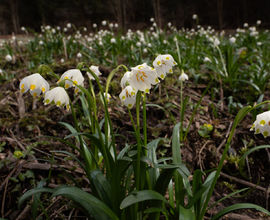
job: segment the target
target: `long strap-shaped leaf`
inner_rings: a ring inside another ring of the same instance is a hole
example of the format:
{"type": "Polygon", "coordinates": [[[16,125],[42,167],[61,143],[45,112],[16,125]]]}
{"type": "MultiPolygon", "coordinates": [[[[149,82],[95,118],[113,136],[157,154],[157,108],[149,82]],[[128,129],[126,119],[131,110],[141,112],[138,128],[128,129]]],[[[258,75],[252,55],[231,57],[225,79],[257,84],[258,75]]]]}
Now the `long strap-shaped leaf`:
{"type": "Polygon", "coordinates": [[[218,219],[226,214],[239,209],[250,209],[252,208],[262,212],[270,216],[270,212],[263,208],[257,205],[249,203],[238,203],[240,204],[235,204],[224,209],[217,214],[211,219],[214,220],[218,219]]]}
{"type": "Polygon", "coordinates": [[[166,199],[159,193],[155,191],[149,190],[143,190],[141,191],[135,191],[133,192],[125,198],[122,202],[120,206],[121,209],[123,209],[134,204],[144,201],[149,200],[158,200],[162,201],[166,203],[168,203],[166,199]]]}
{"type": "Polygon", "coordinates": [[[61,187],[60,187],[55,190],[52,196],[63,196],[68,198],[81,205],[88,214],[89,216],[93,216],[95,219],[99,220],[104,219],[117,220],[119,219],[113,211],[104,203],[92,195],[76,187],[65,186],[61,187]]]}

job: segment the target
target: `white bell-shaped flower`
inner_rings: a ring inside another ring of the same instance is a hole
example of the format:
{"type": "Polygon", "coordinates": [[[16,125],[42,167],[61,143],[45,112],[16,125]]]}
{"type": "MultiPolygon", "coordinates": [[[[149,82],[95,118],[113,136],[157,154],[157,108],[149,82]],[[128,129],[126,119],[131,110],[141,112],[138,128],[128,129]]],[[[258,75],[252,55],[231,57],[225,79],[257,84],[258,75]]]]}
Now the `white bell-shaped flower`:
{"type": "Polygon", "coordinates": [[[128,84],[129,84],[131,72],[129,71],[127,71],[123,76],[121,80],[120,84],[123,90],[127,85],[128,84]]]}
{"type": "Polygon", "coordinates": [[[109,103],[111,99],[111,96],[108,92],[106,96],[106,93],[104,93],[104,98],[106,99],[107,103],[109,103]]]}
{"type": "Polygon", "coordinates": [[[255,134],[259,134],[260,133],[265,137],[270,136],[270,111],[265,111],[267,112],[262,113],[258,115],[257,114],[256,120],[253,124],[250,130],[252,131],[253,129],[255,132],[255,134]]]}
{"type": "Polygon", "coordinates": [[[71,69],[62,74],[62,75],[58,82],[59,83],[64,80],[65,80],[65,89],[67,89],[73,86],[74,88],[75,86],[75,92],[76,94],[79,90],[79,88],[75,85],[79,85],[83,87],[84,78],[80,70],[78,69],[71,69]]]}
{"type": "Polygon", "coordinates": [[[45,93],[44,102],[45,106],[46,105],[51,103],[54,104],[58,107],[66,106],[67,111],[68,110],[70,109],[69,98],[68,94],[67,93],[64,88],[60,87],[56,87],[45,93]]]}
{"type": "Polygon", "coordinates": [[[150,89],[151,89],[151,85],[155,85],[155,84],[159,83],[159,81],[156,70],[145,63],[132,68],[131,69],[129,84],[135,89],[138,90],[148,93],[149,93],[150,89]]]}
{"type": "Polygon", "coordinates": [[[29,90],[30,90],[30,94],[34,97],[40,96],[41,92],[44,93],[48,91],[50,87],[48,82],[38,73],[36,73],[31,75],[30,75],[22,79],[19,86],[21,93],[25,93],[29,90]]]}
{"type": "MultiPolygon", "coordinates": [[[[89,69],[95,73],[98,77],[102,75],[103,74],[99,71],[99,67],[97,66],[92,65],[92,67],[91,65],[89,69]]],[[[87,74],[90,80],[95,80],[95,79],[92,75],[91,73],[87,72],[87,74]]]]}
{"type": "Polygon", "coordinates": [[[184,73],[183,69],[180,76],[179,77],[180,82],[181,81],[185,81],[189,79],[187,74],[185,73],[184,73]]]}
{"type": "Polygon", "coordinates": [[[137,90],[131,87],[132,86],[128,86],[124,88],[120,94],[119,97],[123,105],[127,106],[128,108],[132,108],[134,105],[136,101],[136,96],[137,90]]]}
{"type": "Polygon", "coordinates": [[[176,65],[176,63],[172,56],[168,54],[164,54],[166,55],[158,55],[154,61],[153,60],[153,65],[157,72],[158,77],[161,77],[159,78],[164,79],[167,73],[171,73],[173,72],[172,67],[176,65]]]}
{"type": "Polygon", "coordinates": [[[5,59],[7,62],[11,62],[13,58],[12,57],[10,54],[7,54],[5,57],[5,59]]]}

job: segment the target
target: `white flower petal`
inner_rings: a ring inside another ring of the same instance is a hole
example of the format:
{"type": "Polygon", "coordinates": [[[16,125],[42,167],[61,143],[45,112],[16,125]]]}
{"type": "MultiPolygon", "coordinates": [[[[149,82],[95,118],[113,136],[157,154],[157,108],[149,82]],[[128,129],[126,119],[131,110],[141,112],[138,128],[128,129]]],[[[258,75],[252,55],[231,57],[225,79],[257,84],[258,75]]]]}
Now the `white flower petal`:
{"type": "Polygon", "coordinates": [[[36,73],[22,79],[19,86],[21,92],[24,93],[30,90],[30,94],[34,96],[35,97],[40,95],[42,91],[42,93],[44,93],[49,90],[50,87],[49,84],[40,74],[36,73]]]}
{"type": "Polygon", "coordinates": [[[64,88],[60,87],[56,87],[45,93],[44,102],[45,105],[53,102],[55,105],[59,107],[66,106],[67,110],[69,110],[69,97],[67,93],[64,88]]]}
{"type": "Polygon", "coordinates": [[[270,136],[270,111],[265,111],[267,112],[262,113],[258,115],[257,114],[256,120],[252,126],[250,130],[254,130],[256,135],[257,134],[261,133],[264,137],[266,137],[270,136]]]}

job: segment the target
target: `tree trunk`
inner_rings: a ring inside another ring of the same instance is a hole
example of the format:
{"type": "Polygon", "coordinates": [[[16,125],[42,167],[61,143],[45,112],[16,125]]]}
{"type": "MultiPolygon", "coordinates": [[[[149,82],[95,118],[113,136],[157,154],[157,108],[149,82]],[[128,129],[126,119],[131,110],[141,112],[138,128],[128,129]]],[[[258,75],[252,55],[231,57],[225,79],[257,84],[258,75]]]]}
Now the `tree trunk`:
{"type": "Polygon", "coordinates": [[[19,23],[18,8],[18,0],[10,0],[9,2],[10,4],[11,16],[13,27],[13,31],[16,33],[18,33],[19,29],[19,23]]]}
{"type": "Polygon", "coordinates": [[[219,29],[221,30],[223,27],[223,0],[217,0],[217,9],[218,15],[219,29]]]}
{"type": "Polygon", "coordinates": [[[155,20],[157,24],[158,27],[161,28],[161,20],[160,5],[160,0],[153,0],[153,4],[154,12],[155,20]]]}

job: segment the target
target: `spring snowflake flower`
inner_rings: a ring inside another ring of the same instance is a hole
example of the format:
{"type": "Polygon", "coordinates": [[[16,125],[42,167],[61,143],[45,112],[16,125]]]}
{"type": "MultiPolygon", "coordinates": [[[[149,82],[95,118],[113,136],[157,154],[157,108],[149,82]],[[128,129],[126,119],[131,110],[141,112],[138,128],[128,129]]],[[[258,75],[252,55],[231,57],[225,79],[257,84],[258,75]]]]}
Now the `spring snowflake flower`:
{"type": "Polygon", "coordinates": [[[205,64],[207,62],[211,62],[210,58],[209,57],[205,57],[204,60],[205,64]]]}
{"type": "Polygon", "coordinates": [[[83,55],[79,52],[78,54],[77,52],[77,58],[81,58],[82,56],[83,55]]]}
{"type": "Polygon", "coordinates": [[[261,133],[264,137],[266,137],[270,136],[270,111],[265,111],[267,112],[262,113],[258,115],[257,114],[256,120],[253,124],[250,130],[252,131],[254,130],[256,135],[257,134],[261,133]]]}
{"type": "Polygon", "coordinates": [[[111,38],[110,42],[113,44],[116,43],[116,39],[115,38],[111,38]]]}
{"type": "Polygon", "coordinates": [[[136,44],[137,47],[141,47],[142,44],[140,44],[142,43],[138,41],[136,44]]]}
{"type": "Polygon", "coordinates": [[[80,70],[78,69],[71,69],[63,73],[61,77],[57,83],[59,83],[64,80],[65,80],[65,88],[67,89],[73,86],[74,88],[75,86],[75,93],[77,93],[79,92],[79,88],[75,85],[78,85],[83,86],[84,78],[80,70]],[[73,82],[73,83],[70,81],[68,80],[72,80],[73,82]]]}
{"type": "Polygon", "coordinates": [[[179,75],[179,80],[184,82],[185,81],[189,79],[187,74],[185,73],[184,73],[183,69],[180,76],[179,75]]]}
{"type": "Polygon", "coordinates": [[[235,37],[231,37],[229,40],[231,44],[234,44],[236,42],[236,38],[235,37]]]}
{"type": "Polygon", "coordinates": [[[106,96],[106,93],[104,93],[104,98],[106,99],[107,103],[109,103],[111,99],[111,96],[108,92],[106,96]]]}
{"type": "Polygon", "coordinates": [[[209,40],[215,45],[213,46],[217,46],[215,47],[219,46],[220,42],[218,38],[216,37],[211,37],[209,40]]]}
{"type": "Polygon", "coordinates": [[[136,93],[137,93],[136,89],[135,89],[130,86],[128,86],[124,88],[120,94],[119,97],[123,105],[127,106],[128,108],[132,108],[134,105],[136,101],[136,93]]]}
{"type": "Polygon", "coordinates": [[[155,85],[160,82],[159,81],[156,70],[145,63],[142,64],[135,67],[131,68],[130,78],[129,79],[129,83],[134,89],[139,90],[144,92],[149,93],[150,89],[151,89],[151,85],[155,85]]]}
{"type": "Polygon", "coordinates": [[[103,26],[106,26],[107,25],[107,21],[105,20],[103,20],[102,23],[103,26]]]}
{"type": "Polygon", "coordinates": [[[122,88],[123,90],[124,88],[125,87],[129,84],[131,72],[129,71],[127,71],[123,76],[121,80],[120,84],[122,88]]]}
{"type": "Polygon", "coordinates": [[[45,93],[44,102],[45,106],[46,105],[51,103],[54,104],[58,107],[66,106],[66,109],[69,110],[70,108],[69,101],[69,97],[67,93],[64,88],[60,87],[56,87],[45,93]]]}
{"type": "Polygon", "coordinates": [[[3,73],[3,70],[1,68],[0,71],[0,77],[3,73]]]}
{"type": "Polygon", "coordinates": [[[259,26],[260,24],[261,26],[261,20],[257,20],[256,24],[259,26]]]}
{"type": "Polygon", "coordinates": [[[172,73],[172,67],[176,65],[176,63],[171,55],[167,54],[163,55],[158,55],[154,61],[153,60],[153,65],[156,70],[157,74],[159,78],[164,79],[167,73],[172,73]]]}
{"type": "Polygon", "coordinates": [[[7,62],[11,62],[12,60],[12,56],[9,54],[8,53],[5,57],[5,59],[7,62]]]}
{"type": "Polygon", "coordinates": [[[22,79],[19,86],[21,93],[25,93],[29,90],[30,90],[30,94],[34,97],[40,96],[41,92],[44,93],[48,91],[50,87],[49,84],[40,74],[36,73],[22,79]]]}
{"type": "Polygon", "coordinates": [[[197,14],[193,14],[192,17],[193,20],[195,20],[199,17],[198,16],[197,14]]]}
{"type": "MultiPolygon", "coordinates": [[[[97,66],[92,65],[92,67],[91,65],[89,69],[95,73],[98,77],[102,75],[103,74],[99,71],[99,67],[97,66]]],[[[95,79],[92,75],[91,73],[87,72],[87,74],[90,80],[95,80],[95,79]]]]}
{"type": "Polygon", "coordinates": [[[249,26],[248,23],[244,23],[243,26],[243,27],[247,28],[249,26]]]}
{"type": "Polygon", "coordinates": [[[93,28],[97,28],[97,24],[95,22],[93,25],[93,28]]]}

